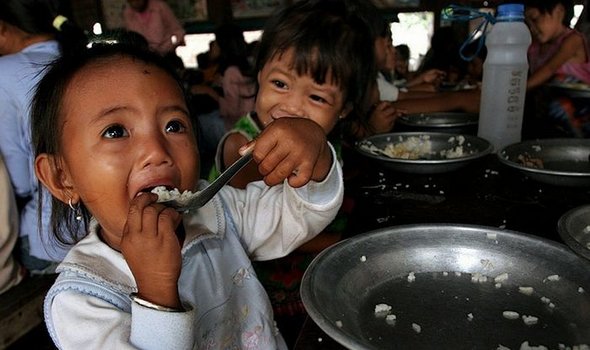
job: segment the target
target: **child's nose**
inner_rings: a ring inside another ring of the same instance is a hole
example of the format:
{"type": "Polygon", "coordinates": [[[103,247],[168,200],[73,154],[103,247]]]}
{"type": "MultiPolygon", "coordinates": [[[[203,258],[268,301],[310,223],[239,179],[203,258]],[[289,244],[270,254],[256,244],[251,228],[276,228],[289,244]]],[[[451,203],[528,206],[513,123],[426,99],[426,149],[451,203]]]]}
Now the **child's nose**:
{"type": "Polygon", "coordinates": [[[287,102],[282,105],[281,111],[284,114],[279,117],[306,117],[305,108],[305,102],[304,98],[296,97],[291,97],[287,102]]]}
{"type": "Polygon", "coordinates": [[[158,166],[168,164],[172,164],[173,160],[168,148],[168,145],[164,137],[160,136],[150,135],[152,136],[146,136],[143,141],[139,143],[138,148],[141,155],[140,158],[141,164],[143,168],[153,166],[158,166]]]}

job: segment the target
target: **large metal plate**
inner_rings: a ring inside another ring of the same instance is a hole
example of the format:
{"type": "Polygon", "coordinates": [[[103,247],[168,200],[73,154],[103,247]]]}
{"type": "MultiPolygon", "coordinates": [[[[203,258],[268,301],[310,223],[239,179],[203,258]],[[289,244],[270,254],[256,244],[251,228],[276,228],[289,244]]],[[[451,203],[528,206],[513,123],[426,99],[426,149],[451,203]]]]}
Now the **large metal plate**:
{"type": "Polygon", "coordinates": [[[357,151],[386,167],[396,171],[408,173],[421,174],[430,174],[443,173],[453,171],[465,166],[471,162],[492,152],[492,146],[487,140],[471,135],[453,134],[430,132],[400,132],[398,133],[388,133],[375,135],[367,138],[357,143],[356,147],[357,151]],[[383,149],[389,144],[394,144],[403,142],[413,137],[422,137],[428,135],[431,145],[432,155],[426,155],[422,158],[418,159],[410,159],[392,158],[377,152],[369,150],[367,146],[373,146],[379,149],[383,149]],[[464,137],[463,148],[463,155],[456,158],[446,158],[439,155],[441,151],[450,149],[457,145],[459,137],[464,137]]]}
{"type": "Polygon", "coordinates": [[[427,224],[399,226],[366,233],[338,243],[319,254],[304,274],[301,293],[304,304],[312,319],[331,337],[348,349],[497,349],[500,345],[517,350],[523,343],[555,349],[590,344],[590,262],[576,255],[563,244],[529,235],[495,228],[467,225],[427,224]],[[392,307],[390,314],[396,315],[395,325],[388,324],[384,317],[375,315],[375,306],[382,303],[392,307]],[[538,323],[526,325],[522,315],[538,317],[538,323]],[[518,319],[509,319],[502,315],[507,311],[518,312],[518,319]],[[411,273],[416,279],[411,281],[411,273]]]}
{"type": "Polygon", "coordinates": [[[570,210],[563,215],[561,217],[558,222],[558,231],[561,237],[568,246],[574,251],[585,258],[590,259],[590,205],[585,205],[570,210]]]}
{"type": "Polygon", "coordinates": [[[556,139],[548,139],[530,140],[506,146],[499,153],[499,160],[506,165],[511,167],[517,169],[527,176],[537,181],[553,185],[564,186],[590,186],[590,139],[566,138],[560,138],[556,139]],[[541,161],[543,167],[541,168],[524,165],[518,158],[525,156],[541,161]]]}
{"type": "Polygon", "coordinates": [[[556,83],[549,86],[559,94],[575,98],[590,98],[590,85],[581,83],[556,83]]]}
{"type": "Polygon", "coordinates": [[[446,112],[442,113],[425,113],[404,115],[397,119],[396,123],[396,127],[401,126],[409,131],[423,131],[440,132],[456,134],[476,134],[479,115],[474,113],[446,112]]]}

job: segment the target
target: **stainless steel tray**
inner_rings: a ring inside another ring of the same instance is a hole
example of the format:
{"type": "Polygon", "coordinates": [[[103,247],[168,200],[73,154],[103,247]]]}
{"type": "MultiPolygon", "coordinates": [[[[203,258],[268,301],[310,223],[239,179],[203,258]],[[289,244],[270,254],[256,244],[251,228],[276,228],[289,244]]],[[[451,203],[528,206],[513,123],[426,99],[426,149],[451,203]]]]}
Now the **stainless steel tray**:
{"type": "Polygon", "coordinates": [[[543,345],[551,349],[590,343],[590,262],[575,254],[563,244],[529,235],[495,228],[467,225],[427,224],[400,226],[369,232],[338,243],[319,254],[304,274],[301,293],[304,304],[312,319],[331,337],[348,349],[495,349],[502,345],[511,349],[518,349],[527,340],[531,346],[543,345]],[[376,304],[391,305],[390,315],[396,315],[395,325],[389,324],[383,315],[375,315],[376,304]],[[538,317],[538,323],[526,325],[522,315],[538,317]],[[503,315],[505,311],[518,312],[518,319],[508,319],[503,315]]]}
{"type": "Polygon", "coordinates": [[[590,139],[568,138],[556,138],[550,139],[529,140],[506,146],[498,154],[501,162],[510,167],[517,169],[527,176],[539,182],[560,186],[590,186],[590,139]],[[519,158],[524,156],[534,160],[542,162],[542,168],[524,165],[519,158]]]}
{"type": "Polygon", "coordinates": [[[560,94],[574,98],[586,98],[590,99],[590,85],[581,83],[559,83],[555,84],[551,84],[550,87],[555,91],[560,94]]]}
{"type": "Polygon", "coordinates": [[[425,113],[404,115],[397,119],[396,123],[396,127],[401,126],[409,131],[423,131],[440,132],[458,134],[474,134],[477,132],[477,128],[479,115],[474,113],[446,112],[442,112],[440,113],[425,113]]]}
{"type": "Polygon", "coordinates": [[[558,224],[558,233],[564,241],[573,251],[589,260],[590,258],[590,205],[585,205],[570,210],[560,217],[558,224]]]}
{"type": "Polygon", "coordinates": [[[492,146],[487,140],[472,135],[452,134],[432,132],[399,132],[397,133],[388,133],[375,135],[367,138],[357,143],[356,147],[357,151],[369,158],[390,169],[401,172],[419,174],[429,174],[444,173],[457,170],[482,157],[492,152],[492,146]],[[409,159],[393,158],[369,149],[372,145],[378,149],[383,149],[389,144],[394,144],[403,142],[413,137],[423,137],[428,136],[431,143],[433,155],[426,155],[422,158],[418,159],[409,159]],[[446,158],[440,156],[440,151],[451,149],[458,144],[457,141],[460,137],[464,137],[463,148],[463,156],[456,158],[446,158]],[[451,139],[456,140],[451,142],[451,139]]]}

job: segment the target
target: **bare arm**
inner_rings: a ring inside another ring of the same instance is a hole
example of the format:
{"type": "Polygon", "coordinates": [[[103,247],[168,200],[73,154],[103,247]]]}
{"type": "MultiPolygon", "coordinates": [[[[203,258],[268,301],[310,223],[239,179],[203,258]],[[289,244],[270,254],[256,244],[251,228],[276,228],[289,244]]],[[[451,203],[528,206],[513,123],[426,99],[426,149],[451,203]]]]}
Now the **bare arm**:
{"type": "Polygon", "coordinates": [[[586,54],[585,52],[583,38],[579,35],[573,34],[566,38],[557,53],[543,66],[528,78],[527,83],[527,90],[535,88],[549,81],[554,75],[560,67],[569,61],[581,62],[585,62],[586,58],[586,54]]]}
{"type": "Polygon", "coordinates": [[[394,106],[399,109],[405,110],[408,114],[441,112],[460,111],[474,113],[479,112],[480,96],[480,89],[472,90],[445,92],[439,92],[429,97],[412,99],[399,100],[394,102],[394,106]]]}

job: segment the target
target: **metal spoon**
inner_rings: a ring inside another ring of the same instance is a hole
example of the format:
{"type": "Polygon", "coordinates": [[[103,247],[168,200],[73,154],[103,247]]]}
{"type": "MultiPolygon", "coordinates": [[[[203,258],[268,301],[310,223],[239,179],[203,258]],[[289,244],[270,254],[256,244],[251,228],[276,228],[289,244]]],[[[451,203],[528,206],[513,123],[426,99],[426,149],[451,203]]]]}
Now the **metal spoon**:
{"type": "Polygon", "coordinates": [[[189,198],[185,197],[181,200],[174,199],[166,201],[160,203],[170,207],[171,207],[180,212],[184,212],[197,209],[208,203],[220,189],[236,175],[245,165],[251,161],[253,147],[250,147],[241,157],[220,174],[220,176],[211,183],[204,189],[193,194],[189,198]]]}

